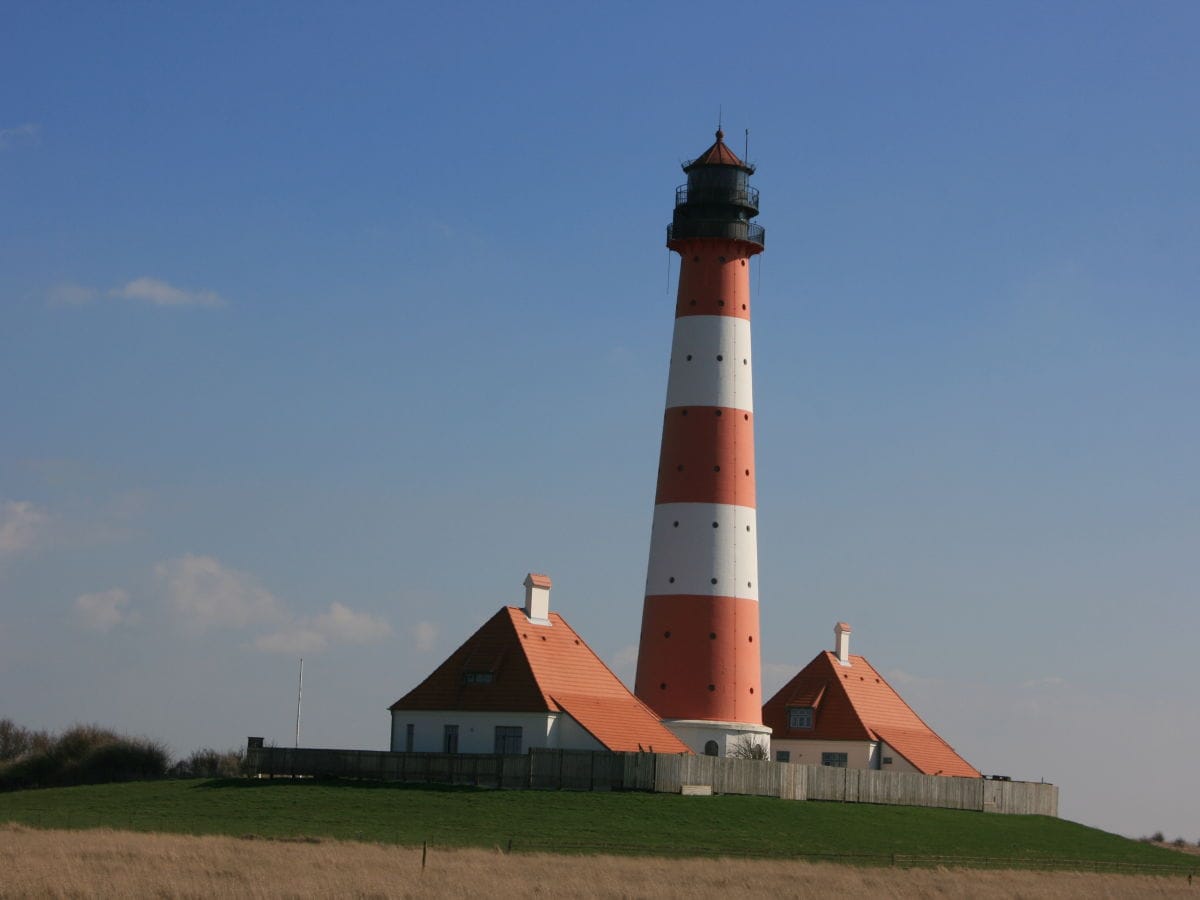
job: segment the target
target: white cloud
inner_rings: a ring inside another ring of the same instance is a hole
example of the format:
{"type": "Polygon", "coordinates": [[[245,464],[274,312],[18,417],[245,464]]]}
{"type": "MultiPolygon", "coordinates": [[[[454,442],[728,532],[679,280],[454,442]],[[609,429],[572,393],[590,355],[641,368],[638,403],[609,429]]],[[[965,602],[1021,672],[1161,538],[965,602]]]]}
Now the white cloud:
{"type": "Polygon", "coordinates": [[[47,304],[53,307],[75,307],[89,304],[97,298],[99,292],[91,287],[71,282],[63,282],[53,286],[47,291],[46,298],[47,304]]]}
{"type": "Polygon", "coordinates": [[[330,606],[329,612],[316,617],[313,622],[316,629],[337,641],[360,644],[373,642],[391,634],[390,626],[383,620],[373,617],[366,613],[358,613],[338,602],[333,602],[330,606]]]}
{"type": "Polygon", "coordinates": [[[33,123],[25,123],[17,126],[0,130],[0,150],[5,150],[23,144],[37,144],[40,136],[40,125],[33,123]]]}
{"type": "Polygon", "coordinates": [[[421,652],[430,652],[434,647],[438,634],[438,628],[436,624],[428,621],[417,622],[410,631],[417,650],[421,652]]]}
{"type": "Polygon", "coordinates": [[[227,305],[226,301],[215,292],[202,290],[191,291],[179,288],[155,278],[145,276],[133,280],[120,287],[109,290],[107,296],[146,302],[157,307],[185,307],[189,306],[220,307],[227,305]]]}
{"type": "Polygon", "coordinates": [[[49,518],[45,512],[31,502],[9,500],[0,505],[0,557],[14,556],[32,548],[49,518]]]}
{"type": "Polygon", "coordinates": [[[107,591],[80,595],[75,601],[74,605],[77,617],[85,626],[105,633],[130,617],[127,609],[130,599],[129,594],[123,589],[113,589],[107,591]]]}
{"type": "Polygon", "coordinates": [[[311,628],[301,627],[291,627],[259,637],[254,640],[254,648],[264,652],[297,655],[320,652],[326,648],[328,640],[325,635],[311,628]]]}
{"type": "Polygon", "coordinates": [[[196,630],[218,627],[240,627],[278,622],[288,617],[282,602],[259,584],[253,576],[226,567],[213,557],[189,555],[159,563],[155,568],[155,574],[164,585],[168,601],[187,626],[196,630]]]}
{"type": "Polygon", "coordinates": [[[384,639],[392,633],[387,621],[365,613],[357,612],[336,601],[330,604],[328,612],[312,617],[303,617],[295,620],[276,631],[259,637],[254,642],[255,648],[265,652],[298,654],[306,652],[314,653],[323,650],[331,643],[365,644],[384,639]]]}
{"type": "Polygon", "coordinates": [[[320,652],[333,643],[365,644],[381,640],[393,634],[385,619],[354,610],[339,602],[332,602],[327,611],[313,616],[298,616],[289,611],[285,603],[258,583],[252,575],[229,568],[214,557],[189,555],[158,563],[155,574],[164,587],[168,602],[184,625],[196,632],[214,628],[247,628],[255,626],[274,626],[274,630],[256,637],[251,645],[262,652],[296,654],[320,652]]]}

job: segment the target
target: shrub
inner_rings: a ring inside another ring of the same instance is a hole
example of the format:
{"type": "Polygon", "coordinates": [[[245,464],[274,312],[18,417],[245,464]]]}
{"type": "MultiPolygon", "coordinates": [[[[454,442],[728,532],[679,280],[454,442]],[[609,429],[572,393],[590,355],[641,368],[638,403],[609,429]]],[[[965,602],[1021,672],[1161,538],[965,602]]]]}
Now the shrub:
{"type": "Polygon", "coordinates": [[[731,748],[728,754],[729,758],[764,760],[770,760],[769,749],[765,744],[755,741],[748,735],[742,735],[731,748]]]}
{"type": "Polygon", "coordinates": [[[244,750],[237,749],[221,752],[211,748],[203,748],[193,752],[188,758],[175,763],[169,771],[170,776],[178,778],[232,778],[245,774],[244,761],[244,750]]]}
{"type": "Polygon", "coordinates": [[[1150,838],[1151,842],[1161,843],[1165,842],[1165,837],[1163,831],[1156,831],[1150,838]]]}
{"type": "Polygon", "coordinates": [[[43,751],[49,747],[52,742],[52,737],[45,731],[31,731],[16,725],[11,719],[0,719],[0,763],[16,759],[28,753],[36,751],[43,751]]]}
{"type": "Polygon", "coordinates": [[[30,741],[30,749],[0,767],[0,791],[34,787],[126,781],[162,777],[167,769],[168,754],[162,745],[144,738],[131,738],[94,725],[76,725],[54,738],[48,737],[40,749],[37,741],[30,741]]]}

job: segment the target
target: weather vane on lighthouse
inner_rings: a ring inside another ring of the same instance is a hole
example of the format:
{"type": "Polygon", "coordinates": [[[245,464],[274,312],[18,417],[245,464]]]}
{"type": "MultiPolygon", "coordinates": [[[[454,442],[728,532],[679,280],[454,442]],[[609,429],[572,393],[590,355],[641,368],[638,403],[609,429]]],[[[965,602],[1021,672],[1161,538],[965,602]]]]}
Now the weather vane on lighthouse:
{"type": "Polygon", "coordinates": [[[758,214],[759,194],[747,181],[755,169],[730,150],[719,127],[715,142],[701,156],[683,165],[688,183],[677,188],[673,220],[667,231],[667,246],[681,256],[676,309],[635,688],[636,695],[663,718],[664,723],[697,753],[725,756],[739,745],[765,746],[770,729],[762,725],[751,345],[749,260],[764,249],[764,228],[751,220],[758,214]]]}

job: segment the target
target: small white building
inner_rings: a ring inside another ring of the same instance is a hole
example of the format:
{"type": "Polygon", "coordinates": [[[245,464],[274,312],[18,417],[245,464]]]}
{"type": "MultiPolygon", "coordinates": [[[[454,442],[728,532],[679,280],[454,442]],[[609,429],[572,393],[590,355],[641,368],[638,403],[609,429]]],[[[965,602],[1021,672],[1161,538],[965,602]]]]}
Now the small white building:
{"type": "Polygon", "coordinates": [[[550,578],[532,573],[525,580],[525,607],[502,607],[423,682],[392,705],[391,750],[398,752],[480,753],[520,754],[531,748],[631,751],[690,752],[647,706],[637,699],[558,614],[549,611],[550,578]]]}
{"type": "Polygon", "coordinates": [[[821,652],[763,706],[763,722],[772,728],[771,750],[775,760],[806,764],[979,778],[982,774],[964,759],[920,718],[864,657],[849,654],[850,626],[840,621],[835,628],[835,650],[821,652]]]}

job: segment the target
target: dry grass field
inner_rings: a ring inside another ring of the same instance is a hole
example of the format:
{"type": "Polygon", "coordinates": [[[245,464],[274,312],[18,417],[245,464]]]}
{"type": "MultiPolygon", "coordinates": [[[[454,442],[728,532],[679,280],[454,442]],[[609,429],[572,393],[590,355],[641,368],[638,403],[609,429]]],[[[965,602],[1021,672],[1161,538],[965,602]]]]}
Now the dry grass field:
{"type": "Polygon", "coordinates": [[[152,834],[103,830],[67,831],[0,825],[0,897],[286,897],[309,896],[393,897],[555,896],[576,897],[703,897],[750,891],[792,897],[830,896],[996,898],[1068,898],[1187,897],[1200,899],[1200,878],[1193,887],[1186,878],[1020,871],[864,868],[774,860],[718,859],[660,859],[597,856],[567,857],[544,854],[503,854],[498,851],[430,848],[427,866],[422,872],[422,849],[336,841],[289,841],[152,834]]]}

